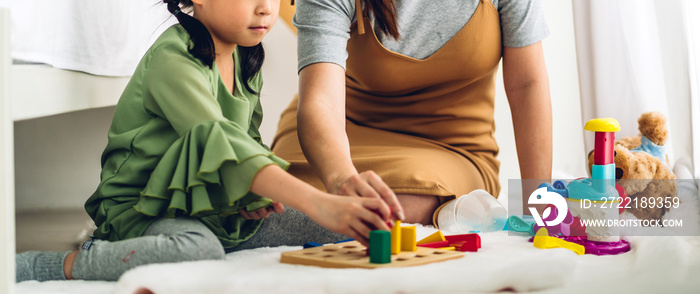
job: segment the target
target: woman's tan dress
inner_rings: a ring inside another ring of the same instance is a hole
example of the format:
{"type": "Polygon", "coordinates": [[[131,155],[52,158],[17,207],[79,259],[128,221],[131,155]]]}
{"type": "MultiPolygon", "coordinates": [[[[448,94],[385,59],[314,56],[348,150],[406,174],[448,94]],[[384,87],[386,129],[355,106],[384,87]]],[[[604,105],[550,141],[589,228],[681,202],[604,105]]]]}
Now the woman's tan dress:
{"type": "MultiPolygon", "coordinates": [[[[379,42],[368,18],[358,14],[358,21],[364,24],[358,29],[357,23],[353,25],[347,47],[346,94],[347,132],[353,162],[358,171],[374,170],[396,194],[436,195],[442,203],[481,188],[496,196],[499,192],[498,173],[499,163],[496,158],[498,147],[494,138],[494,119],[495,77],[502,52],[501,34],[498,11],[489,0],[482,0],[471,19],[456,35],[434,54],[421,60],[390,51],[379,42]],[[361,34],[363,27],[368,27],[367,33],[361,34]]],[[[296,97],[282,115],[272,148],[275,153],[291,163],[289,172],[320,189],[326,189],[304,157],[297,137],[296,97]]]]}

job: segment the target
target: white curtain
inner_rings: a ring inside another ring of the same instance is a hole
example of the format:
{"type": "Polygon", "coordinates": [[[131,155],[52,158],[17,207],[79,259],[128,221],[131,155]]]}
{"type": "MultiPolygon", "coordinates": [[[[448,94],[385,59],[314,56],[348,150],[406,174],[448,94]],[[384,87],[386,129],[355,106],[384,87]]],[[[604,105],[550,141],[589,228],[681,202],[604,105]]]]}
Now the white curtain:
{"type": "MultiPolygon", "coordinates": [[[[583,121],[599,117],[614,117],[621,123],[621,131],[617,133],[617,138],[637,134],[637,119],[644,111],[659,111],[669,119],[670,138],[667,149],[678,178],[700,179],[700,109],[698,102],[700,79],[700,21],[689,16],[700,14],[700,1],[690,0],[573,0],[575,27],[580,82],[583,121]]],[[[593,150],[593,134],[585,134],[586,150],[593,150]]]]}

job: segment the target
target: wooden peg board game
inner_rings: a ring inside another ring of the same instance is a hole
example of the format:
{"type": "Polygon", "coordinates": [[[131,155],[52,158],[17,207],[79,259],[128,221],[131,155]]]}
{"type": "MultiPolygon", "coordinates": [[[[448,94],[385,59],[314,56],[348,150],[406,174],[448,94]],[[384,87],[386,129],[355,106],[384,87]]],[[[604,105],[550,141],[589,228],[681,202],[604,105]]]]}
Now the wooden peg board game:
{"type": "Polygon", "coordinates": [[[330,268],[377,268],[414,266],[464,257],[464,252],[446,250],[431,248],[418,247],[416,252],[405,251],[392,255],[390,263],[382,264],[374,264],[369,262],[369,257],[365,252],[366,247],[355,241],[347,242],[309,248],[301,250],[286,252],[281,253],[281,263],[308,265],[330,268]]]}

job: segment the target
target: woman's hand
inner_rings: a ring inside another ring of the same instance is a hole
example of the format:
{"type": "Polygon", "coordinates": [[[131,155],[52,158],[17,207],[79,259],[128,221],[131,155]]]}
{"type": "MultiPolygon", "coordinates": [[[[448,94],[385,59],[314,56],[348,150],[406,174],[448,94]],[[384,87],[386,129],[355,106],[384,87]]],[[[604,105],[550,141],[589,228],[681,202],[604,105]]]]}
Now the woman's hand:
{"type": "Polygon", "coordinates": [[[389,223],[382,219],[377,212],[384,206],[386,210],[386,205],[380,198],[360,197],[341,197],[337,195],[326,194],[309,208],[306,213],[309,217],[321,225],[330,230],[350,237],[367,246],[369,245],[369,233],[373,230],[390,230],[389,223]]]}
{"type": "Polygon", "coordinates": [[[242,217],[249,220],[256,220],[266,218],[270,216],[274,212],[280,214],[284,212],[285,208],[281,203],[274,201],[271,205],[251,212],[247,212],[244,208],[239,211],[242,217]]]}
{"type": "Polygon", "coordinates": [[[393,212],[395,219],[402,220],[405,218],[402,206],[398,201],[395,194],[384,182],[377,174],[372,171],[366,171],[361,173],[352,175],[344,180],[338,182],[329,189],[329,193],[340,195],[357,196],[381,199],[387,205],[381,205],[377,211],[382,218],[386,221],[390,221],[392,212],[393,212]]]}

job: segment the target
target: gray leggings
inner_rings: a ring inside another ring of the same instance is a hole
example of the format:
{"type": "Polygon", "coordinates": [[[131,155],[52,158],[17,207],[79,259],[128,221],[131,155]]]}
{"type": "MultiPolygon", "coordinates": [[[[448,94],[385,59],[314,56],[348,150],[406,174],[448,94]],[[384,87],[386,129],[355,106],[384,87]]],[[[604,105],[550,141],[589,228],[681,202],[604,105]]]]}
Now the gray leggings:
{"type": "Polygon", "coordinates": [[[93,280],[105,280],[112,281],[116,280],[126,271],[136,266],[154,263],[180,262],[184,261],[224,259],[226,252],[263,247],[273,247],[286,245],[293,246],[299,246],[309,242],[330,243],[346,239],[347,237],[327,230],[311,220],[305,215],[298,211],[288,208],[282,215],[273,214],[265,220],[256,234],[248,240],[234,247],[225,250],[215,235],[203,224],[199,220],[192,218],[163,218],[156,221],[145,231],[142,237],[112,242],[96,239],[85,243],[75,259],[73,270],[74,279],[93,280]]]}

